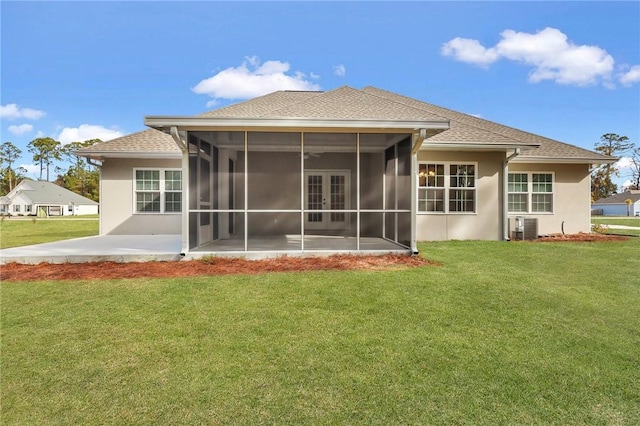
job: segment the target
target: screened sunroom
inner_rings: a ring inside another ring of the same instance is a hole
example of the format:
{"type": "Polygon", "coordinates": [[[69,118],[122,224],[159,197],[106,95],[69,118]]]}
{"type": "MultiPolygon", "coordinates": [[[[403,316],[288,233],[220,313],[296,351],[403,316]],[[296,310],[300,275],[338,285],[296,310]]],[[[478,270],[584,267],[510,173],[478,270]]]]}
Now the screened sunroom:
{"type": "Polygon", "coordinates": [[[182,151],[183,200],[182,243],[184,252],[224,255],[311,254],[342,252],[410,252],[416,250],[415,236],[416,152],[425,138],[446,128],[449,124],[394,120],[250,119],[184,117],[146,117],[145,124],[170,133],[182,151]]]}

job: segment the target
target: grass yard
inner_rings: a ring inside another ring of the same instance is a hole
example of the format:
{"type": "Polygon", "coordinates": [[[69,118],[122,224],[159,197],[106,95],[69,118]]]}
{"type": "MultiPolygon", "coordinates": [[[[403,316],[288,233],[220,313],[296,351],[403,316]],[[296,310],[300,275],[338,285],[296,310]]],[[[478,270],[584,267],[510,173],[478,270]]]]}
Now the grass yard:
{"type": "MultiPolygon", "coordinates": [[[[592,217],[591,223],[597,225],[622,225],[627,226],[636,227],[640,228],[640,217],[592,217]]],[[[606,230],[606,234],[619,235],[640,236],[640,229],[624,229],[609,228],[606,230]]]]}
{"type": "Polygon", "coordinates": [[[97,215],[90,215],[88,216],[67,216],[59,218],[51,218],[47,219],[35,218],[5,218],[0,220],[0,249],[50,242],[75,238],[97,235],[99,231],[99,221],[97,215]]]}
{"type": "Polygon", "coordinates": [[[106,281],[2,282],[2,368],[1,373],[2,423],[8,425],[41,424],[364,424],[482,424],[640,425],[640,238],[623,242],[576,243],[482,242],[451,242],[422,244],[422,254],[444,265],[394,271],[310,272],[166,279],[127,279],[106,281]]]}
{"type": "Polygon", "coordinates": [[[600,224],[621,225],[637,227],[640,227],[640,217],[608,217],[599,216],[591,218],[591,224],[600,224]]]}

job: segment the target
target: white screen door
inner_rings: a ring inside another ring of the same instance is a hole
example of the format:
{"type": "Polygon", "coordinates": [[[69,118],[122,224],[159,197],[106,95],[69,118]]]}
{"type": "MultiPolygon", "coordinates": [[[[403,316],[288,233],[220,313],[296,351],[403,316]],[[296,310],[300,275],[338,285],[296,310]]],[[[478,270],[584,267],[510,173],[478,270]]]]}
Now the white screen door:
{"type": "Polygon", "coordinates": [[[305,213],[305,228],[317,230],[344,229],[348,227],[348,213],[339,211],[340,210],[349,210],[349,186],[350,171],[307,171],[305,174],[305,206],[307,210],[321,210],[316,212],[309,212],[305,213]]]}

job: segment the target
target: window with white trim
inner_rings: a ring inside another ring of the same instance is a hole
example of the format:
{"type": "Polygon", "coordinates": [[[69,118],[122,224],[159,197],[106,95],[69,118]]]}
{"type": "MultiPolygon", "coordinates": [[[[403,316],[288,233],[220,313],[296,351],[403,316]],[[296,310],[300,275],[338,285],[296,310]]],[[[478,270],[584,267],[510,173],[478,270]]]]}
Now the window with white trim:
{"type": "Polygon", "coordinates": [[[474,213],[476,208],[476,164],[462,163],[420,163],[418,171],[418,212],[455,213],[474,213]]]}
{"type": "Polygon", "coordinates": [[[511,213],[549,213],[553,212],[553,173],[523,172],[509,173],[508,178],[508,211],[511,213]]]}
{"type": "Polygon", "coordinates": [[[181,170],[177,169],[134,169],[134,213],[180,213],[182,202],[182,187],[181,170]]]}
{"type": "Polygon", "coordinates": [[[25,213],[29,213],[32,212],[32,205],[28,204],[25,204],[24,209],[25,213]]]}
{"type": "Polygon", "coordinates": [[[15,213],[19,213],[21,210],[21,208],[19,204],[14,204],[13,207],[14,207],[13,210],[15,213]]]}

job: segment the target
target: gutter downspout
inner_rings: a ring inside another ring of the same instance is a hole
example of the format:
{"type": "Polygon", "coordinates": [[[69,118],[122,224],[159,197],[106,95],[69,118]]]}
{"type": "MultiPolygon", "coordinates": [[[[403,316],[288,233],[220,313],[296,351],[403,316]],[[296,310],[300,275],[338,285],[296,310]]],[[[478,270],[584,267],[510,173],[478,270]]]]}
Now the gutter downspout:
{"type": "Polygon", "coordinates": [[[426,138],[427,133],[427,129],[425,128],[420,128],[418,132],[416,136],[417,136],[414,144],[411,151],[412,155],[416,155],[421,147],[423,142],[426,138]]]}
{"type": "Polygon", "coordinates": [[[189,161],[187,144],[181,137],[176,126],[172,126],[170,129],[170,134],[181,151],[182,155],[182,163],[181,167],[182,171],[182,186],[183,190],[182,205],[182,218],[181,241],[181,245],[182,247],[180,255],[183,256],[189,251],[188,241],[189,219],[188,209],[189,203],[189,184],[188,161],[189,161]]]}
{"type": "Polygon", "coordinates": [[[418,163],[417,158],[417,154],[422,144],[426,138],[427,131],[425,128],[421,128],[414,136],[415,141],[411,150],[410,167],[411,177],[410,181],[411,199],[411,251],[416,256],[419,252],[417,246],[417,190],[418,180],[417,171],[418,173],[417,165],[418,163]]]}
{"type": "Polygon", "coordinates": [[[99,168],[103,167],[102,166],[102,163],[100,163],[96,162],[89,157],[86,157],[87,163],[92,166],[99,168]]]}
{"type": "Polygon", "coordinates": [[[510,240],[509,234],[508,223],[508,164],[511,160],[520,155],[520,148],[515,148],[514,152],[506,158],[503,164],[503,203],[502,216],[503,238],[506,242],[510,240]]]}
{"type": "MultiPolygon", "coordinates": [[[[103,230],[102,223],[102,216],[100,213],[103,211],[102,204],[103,197],[101,195],[103,194],[103,190],[102,186],[103,182],[102,175],[102,162],[97,162],[90,158],[91,157],[86,157],[87,164],[97,168],[99,171],[99,201],[98,205],[99,221],[99,235],[103,235],[102,228],[103,230]]],[[[36,217],[38,214],[38,210],[36,207],[36,217]]]]}

